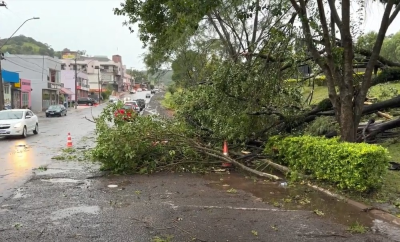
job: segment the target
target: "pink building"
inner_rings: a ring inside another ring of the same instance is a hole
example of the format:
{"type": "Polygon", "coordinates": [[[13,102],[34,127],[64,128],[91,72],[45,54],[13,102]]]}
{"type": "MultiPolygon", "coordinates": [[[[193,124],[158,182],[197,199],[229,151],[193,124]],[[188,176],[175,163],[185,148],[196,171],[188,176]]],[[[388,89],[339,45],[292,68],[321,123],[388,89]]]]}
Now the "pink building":
{"type": "Polygon", "coordinates": [[[20,80],[21,98],[21,107],[24,108],[30,108],[31,106],[31,94],[32,90],[31,85],[31,80],[21,79],[20,80]]]}

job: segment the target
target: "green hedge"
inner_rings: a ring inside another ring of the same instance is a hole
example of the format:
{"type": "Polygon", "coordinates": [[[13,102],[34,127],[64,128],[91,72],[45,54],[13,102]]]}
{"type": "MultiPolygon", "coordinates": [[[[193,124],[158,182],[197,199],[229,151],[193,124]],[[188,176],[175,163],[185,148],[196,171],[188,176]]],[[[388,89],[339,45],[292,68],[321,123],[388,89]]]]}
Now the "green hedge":
{"type": "Polygon", "coordinates": [[[369,191],[378,188],[381,184],[382,178],[387,170],[390,157],[388,151],[381,146],[362,143],[354,143],[340,142],[339,138],[331,139],[320,137],[309,136],[291,137],[284,138],[277,136],[271,138],[266,147],[265,152],[269,153],[273,152],[285,163],[289,166],[294,173],[300,173],[312,175],[316,179],[330,182],[336,184],[338,188],[345,190],[350,190],[362,192],[369,191]]]}

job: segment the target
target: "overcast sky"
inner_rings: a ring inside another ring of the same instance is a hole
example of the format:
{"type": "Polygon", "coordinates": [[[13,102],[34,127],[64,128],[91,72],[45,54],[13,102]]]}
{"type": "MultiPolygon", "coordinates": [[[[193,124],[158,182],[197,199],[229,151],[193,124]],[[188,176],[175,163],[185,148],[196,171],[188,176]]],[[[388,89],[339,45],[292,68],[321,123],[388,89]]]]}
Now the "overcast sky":
{"type": "MultiPolygon", "coordinates": [[[[7,38],[27,19],[33,17],[40,17],[40,20],[33,20],[28,22],[20,29],[16,35],[22,34],[48,44],[52,46],[54,50],[61,50],[66,47],[72,50],[86,50],[88,55],[106,55],[109,57],[114,54],[118,54],[122,56],[123,62],[128,68],[145,69],[142,59],[144,51],[136,33],[131,34],[126,26],[122,26],[122,22],[126,19],[123,17],[118,17],[114,15],[112,9],[119,6],[121,0],[4,0],[8,5],[8,9],[0,8],[0,38],[7,38]]],[[[368,16],[367,20],[364,24],[364,29],[367,31],[373,30],[378,31],[381,17],[384,8],[376,4],[371,4],[367,11],[368,16]]],[[[400,16],[392,24],[387,34],[398,32],[400,29],[400,16]]]]}

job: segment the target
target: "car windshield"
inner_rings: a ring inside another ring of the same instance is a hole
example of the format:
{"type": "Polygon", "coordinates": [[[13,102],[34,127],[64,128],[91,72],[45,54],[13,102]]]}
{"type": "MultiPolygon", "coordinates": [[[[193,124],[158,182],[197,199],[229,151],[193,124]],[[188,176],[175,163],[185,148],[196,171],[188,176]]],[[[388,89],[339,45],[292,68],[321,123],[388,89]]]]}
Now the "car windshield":
{"type": "Polygon", "coordinates": [[[7,120],[18,119],[22,119],[23,115],[24,112],[22,111],[0,111],[0,120],[7,120]]]}
{"type": "Polygon", "coordinates": [[[61,108],[57,105],[52,105],[50,106],[49,106],[48,110],[57,110],[61,108]]]}
{"type": "Polygon", "coordinates": [[[125,105],[136,105],[136,103],[132,101],[127,101],[129,102],[125,102],[125,105]]]}

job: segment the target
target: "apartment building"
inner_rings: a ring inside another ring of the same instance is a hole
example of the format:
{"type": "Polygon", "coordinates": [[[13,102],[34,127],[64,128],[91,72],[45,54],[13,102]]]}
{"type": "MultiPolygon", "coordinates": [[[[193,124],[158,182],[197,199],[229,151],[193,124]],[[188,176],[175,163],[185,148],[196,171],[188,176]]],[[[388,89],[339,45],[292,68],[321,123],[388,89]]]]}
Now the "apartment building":
{"type": "Polygon", "coordinates": [[[63,85],[60,81],[61,64],[62,64],[60,59],[47,56],[37,55],[17,55],[5,54],[5,60],[2,61],[2,68],[10,71],[19,73],[20,79],[31,80],[31,107],[34,112],[44,111],[51,105],[58,104],[60,100],[59,99],[60,91],[63,85]]]}
{"type": "Polygon", "coordinates": [[[83,72],[87,73],[88,83],[90,87],[89,92],[97,93],[105,89],[108,85],[112,86],[114,90],[119,92],[123,91],[123,71],[122,58],[118,55],[114,55],[111,60],[106,56],[95,56],[91,57],[83,56],[77,58],[75,67],[75,59],[62,59],[63,64],[62,69],[65,70],[73,70],[77,69],[78,73],[83,72]]]}

